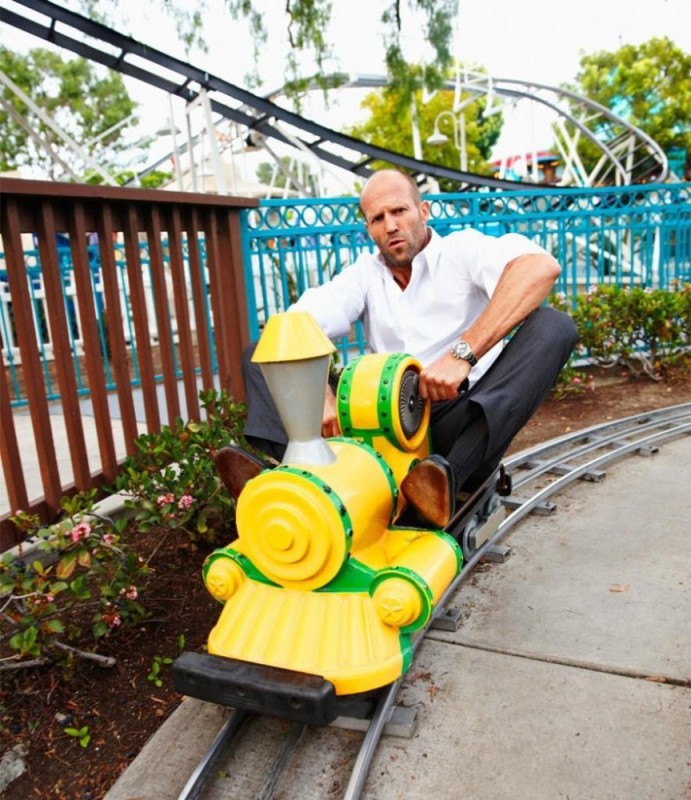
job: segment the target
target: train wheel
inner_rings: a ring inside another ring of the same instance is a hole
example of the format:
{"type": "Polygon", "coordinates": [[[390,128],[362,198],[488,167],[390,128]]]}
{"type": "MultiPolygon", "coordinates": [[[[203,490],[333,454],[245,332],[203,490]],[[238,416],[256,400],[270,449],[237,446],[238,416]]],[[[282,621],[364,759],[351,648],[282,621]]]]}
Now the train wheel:
{"type": "Polygon", "coordinates": [[[364,439],[382,435],[390,444],[409,453],[415,452],[425,440],[428,433],[430,413],[430,402],[423,399],[418,390],[418,378],[421,366],[417,360],[406,354],[372,354],[363,356],[348,365],[342,374],[337,393],[339,419],[344,435],[364,439]]]}
{"type": "Polygon", "coordinates": [[[476,541],[478,532],[480,528],[481,522],[478,514],[476,514],[469,519],[463,529],[461,536],[461,544],[464,560],[467,561],[473,556],[477,549],[476,541]]]}

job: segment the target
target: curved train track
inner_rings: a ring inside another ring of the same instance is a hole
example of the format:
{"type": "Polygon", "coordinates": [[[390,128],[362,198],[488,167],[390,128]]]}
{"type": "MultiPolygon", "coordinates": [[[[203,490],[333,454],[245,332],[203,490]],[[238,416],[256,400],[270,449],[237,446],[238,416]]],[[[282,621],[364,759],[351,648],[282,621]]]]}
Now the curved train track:
{"type": "MultiPolygon", "coordinates": [[[[666,441],[691,433],[691,402],[629,417],[579,431],[537,446],[505,460],[504,464],[512,477],[512,494],[502,500],[509,514],[467,561],[462,571],[443,595],[434,618],[415,640],[414,651],[420,646],[428,629],[445,616],[447,602],[480,562],[499,552],[499,545],[524,517],[531,513],[551,513],[555,507],[549,499],[577,480],[600,481],[605,477],[603,466],[630,454],[652,455],[666,441]]],[[[239,745],[246,724],[253,715],[243,710],[234,710],[218,732],[212,744],[191,775],[178,800],[197,800],[225,797],[212,791],[218,767],[233,745],[239,745]]],[[[365,724],[365,733],[353,763],[348,784],[342,796],[346,800],[356,800],[361,796],[379,741],[393,718],[396,698],[403,678],[381,691],[370,719],[365,724]]],[[[308,737],[308,726],[277,720],[280,743],[272,743],[268,748],[272,756],[253,796],[255,800],[270,800],[278,788],[282,777],[308,737]]],[[[454,535],[463,536],[463,531],[455,530],[454,535]]]]}

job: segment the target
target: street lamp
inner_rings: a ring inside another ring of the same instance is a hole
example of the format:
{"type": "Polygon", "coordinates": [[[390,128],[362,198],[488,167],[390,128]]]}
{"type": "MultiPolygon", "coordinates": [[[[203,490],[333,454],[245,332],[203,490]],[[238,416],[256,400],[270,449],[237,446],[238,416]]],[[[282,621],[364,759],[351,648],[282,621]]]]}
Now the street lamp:
{"type": "Polygon", "coordinates": [[[450,111],[441,111],[435,119],[434,130],[427,140],[427,144],[434,146],[441,146],[445,144],[449,141],[449,137],[440,131],[439,126],[440,120],[444,117],[449,117],[452,122],[455,147],[459,150],[460,160],[460,170],[467,173],[467,159],[465,129],[465,114],[460,114],[458,118],[450,111]]]}
{"type": "Polygon", "coordinates": [[[477,98],[471,97],[454,107],[454,111],[446,110],[442,111],[436,116],[434,124],[434,132],[426,139],[427,144],[434,146],[440,146],[445,144],[449,141],[449,137],[442,133],[439,127],[439,123],[442,118],[447,117],[451,119],[453,127],[454,145],[458,149],[460,158],[460,169],[463,173],[468,171],[468,166],[466,142],[465,108],[477,98]]]}

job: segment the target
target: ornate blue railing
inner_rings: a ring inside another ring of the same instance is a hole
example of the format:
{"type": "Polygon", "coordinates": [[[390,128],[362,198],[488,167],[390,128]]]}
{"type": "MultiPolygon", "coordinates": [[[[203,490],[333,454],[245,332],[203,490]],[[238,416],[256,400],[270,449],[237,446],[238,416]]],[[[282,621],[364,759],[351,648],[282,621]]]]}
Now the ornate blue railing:
{"type": "MultiPolygon", "coordinates": [[[[470,226],[496,236],[509,232],[522,233],[548,249],[563,267],[556,289],[571,298],[586,289],[602,283],[633,284],[667,288],[675,281],[691,281],[690,184],[668,184],[601,189],[550,190],[530,189],[518,192],[474,192],[428,196],[431,214],[430,225],[443,235],[470,226]]],[[[356,198],[263,201],[258,209],[244,210],[244,261],[251,313],[251,335],[254,339],[270,314],[283,310],[308,287],[317,285],[354,262],[361,252],[374,247],[366,234],[356,198]]],[[[353,337],[340,343],[344,362],[353,350],[361,352],[365,345],[361,328],[356,326],[353,337]]]]}

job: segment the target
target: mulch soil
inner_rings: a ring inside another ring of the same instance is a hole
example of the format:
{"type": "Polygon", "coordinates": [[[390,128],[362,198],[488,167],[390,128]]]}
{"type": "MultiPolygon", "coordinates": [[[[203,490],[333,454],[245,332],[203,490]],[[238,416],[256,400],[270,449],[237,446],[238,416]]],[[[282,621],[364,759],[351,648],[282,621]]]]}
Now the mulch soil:
{"type": "MultiPolygon", "coordinates": [[[[0,691],[0,752],[21,746],[27,768],[1,795],[6,800],[100,800],[182,699],[174,690],[168,664],[161,667],[161,687],[148,678],[155,658],[175,658],[179,653],[179,636],[185,636],[185,650],[200,650],[220,611],[220,605],[208,595],[201,578],[201,564],[209,551],[169,534],[151,561],[153,572],[143,597],[152,613],[146,621],[108,637],[99,647],[99,652],[116,658],[115,667],[105,668],[77,658],[68,672],[44,668],[0,673],[3,682],[0,691]],[[92,739],[85,748],[63,730],[67,727],[87,726],[92,739]]],[[[655,383],[646,379],[630,379],[617,372],[594,371],[594,387],[581,394],[547,401],[514,441],[510,453],[604,421],[691,401],[691,375],[666,383],[655,383]]],[[[137,535],[137,548],[146,558],[160,543],[160,531],[137,535]]],[[[0,649],[0,659],[8,655],[7,647],[0,649]]]]}

